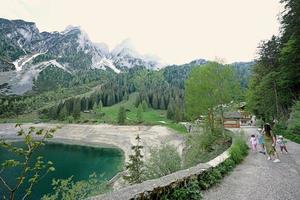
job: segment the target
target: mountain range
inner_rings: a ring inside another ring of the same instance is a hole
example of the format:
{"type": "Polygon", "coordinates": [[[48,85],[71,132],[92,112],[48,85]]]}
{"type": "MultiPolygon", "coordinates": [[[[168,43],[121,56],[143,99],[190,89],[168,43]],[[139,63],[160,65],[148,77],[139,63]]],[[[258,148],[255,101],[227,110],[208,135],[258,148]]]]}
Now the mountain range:
{"type": "MultiPolygon", "coordinates": [[[[132,48],[127,40],[124,41],[110,51],[105,43],[93,43],[85,32],[79,27],[70,26],[61,32],[40,32],[34,23],[21,20],[11,20],[0,18],[0,93],[21,94],[33,88],[33,80],[38,76],[40,72],[50,66],[58,68],[70,74],[76,73],[79,71],[96,69],[110,71],[113,73],[118,73],[126,71],[131,68],[136,67],[143,67],[155,70],[165,67],[157,59],[139,54],[132,48]]],[[[199,59],[184,65],[198,65],[206,63],[207,60],[199,59]]]]}

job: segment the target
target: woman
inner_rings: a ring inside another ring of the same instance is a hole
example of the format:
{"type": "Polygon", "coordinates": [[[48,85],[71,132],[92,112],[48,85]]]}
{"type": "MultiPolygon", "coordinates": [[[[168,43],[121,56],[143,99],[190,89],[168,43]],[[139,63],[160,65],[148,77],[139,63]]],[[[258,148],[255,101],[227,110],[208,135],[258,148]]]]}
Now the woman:
{"type": "Polygon", "coordinates": [[[268,158],[266,159],[271,160],[273,156],[275,159],[272,161],[276,163],[280,162],[278,155],[275,149],[276,141],[276,139],[273,133],[272,132],[270,124],[268,124],[268,123],[264,125],[264,131],[263,129],[264,135],[264,141],[266,150],[268,157],[268,158]]]}

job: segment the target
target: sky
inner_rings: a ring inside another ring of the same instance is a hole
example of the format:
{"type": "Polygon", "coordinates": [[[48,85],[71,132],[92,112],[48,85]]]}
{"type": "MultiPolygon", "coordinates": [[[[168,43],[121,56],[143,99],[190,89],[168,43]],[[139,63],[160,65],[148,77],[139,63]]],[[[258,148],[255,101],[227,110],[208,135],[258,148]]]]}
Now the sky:
{"type": "Polygon", "coordinates": [[[20,19],[35,22],[40,31],[63,31],[68,25],[79,26],[87,33],[93,42],[105,43],[112,49],[121,42],[129,39],[137,51],[142,54],[153,55],[160,58],[162,63],[175,64],[187,63],[192,60],[202,58],[212,60],[220,59],[227,63],[238,61],[251,61],[256,57],[257,47],[260,41],[268,39],[273,35],[278,35],[280,26],[278,19],[282,7],[277,0],[0,0],[0,17],[10,19],[20,19]]]}

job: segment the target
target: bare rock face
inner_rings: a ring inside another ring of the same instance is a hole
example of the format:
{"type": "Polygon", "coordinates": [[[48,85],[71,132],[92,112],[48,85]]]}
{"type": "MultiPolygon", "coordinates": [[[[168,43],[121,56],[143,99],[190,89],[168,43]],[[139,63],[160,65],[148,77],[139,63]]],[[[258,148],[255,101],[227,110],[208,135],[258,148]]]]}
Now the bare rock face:
{"type": "Polygon", "coordinates": [[[68,72],[76,72],[84,70],[94,70],[92,69],[108,70],[114,73],[119,73],[133,67],[141,66],[150,69],[155,69],[160,65],[155,59],[143,56],[134,51],[132,47],[128,45],[128,41],[123,42],[110,52],[106,44],[102,43],[93,43],[85,32],[80,27],[68,26],[63,32],[40,32],[34,23],[21,20],[9,20],[0,18],[0,73],[6,71],[17,71],[16,78],[11,79],[7,83],[11,88],[15,88],[19,91],[14,90],[10,91],[12,93],[21,94],[31,89],[31,87],[23,87],[24,84],[20,84],[20,80],[27,81],[24,85],[32,85],[33,79],[40,74],[35,71],[39,72],[48,67],[51,62],[52,66],[60,68],[68,72]],[[34,74],[34,76],[23,78],[23,74],[34,74]]]}

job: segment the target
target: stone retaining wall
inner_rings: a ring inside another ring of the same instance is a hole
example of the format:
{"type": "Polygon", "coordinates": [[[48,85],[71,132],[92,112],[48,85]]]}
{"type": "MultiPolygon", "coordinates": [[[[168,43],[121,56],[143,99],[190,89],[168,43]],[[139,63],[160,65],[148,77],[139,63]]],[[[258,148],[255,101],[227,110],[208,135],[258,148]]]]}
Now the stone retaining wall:
{"type": "Polygon", "coordinates": [[[210,161],[206,163],[201,163],[193,167],[183,170],[178,171],[174,173],[161,177],[157,179],[149,180],[139,184],[135,184],[110,193],[88,198],[88,200],[118,200],[141,199],[159,199],[160,195],[163,191],[167,191],[169,188],[173,188],[179,185],[184,185],[190,180],[202,175],[206,171],[218,165],[226,160],[229,156],[229,149],[217,157],[210,161]]]}

